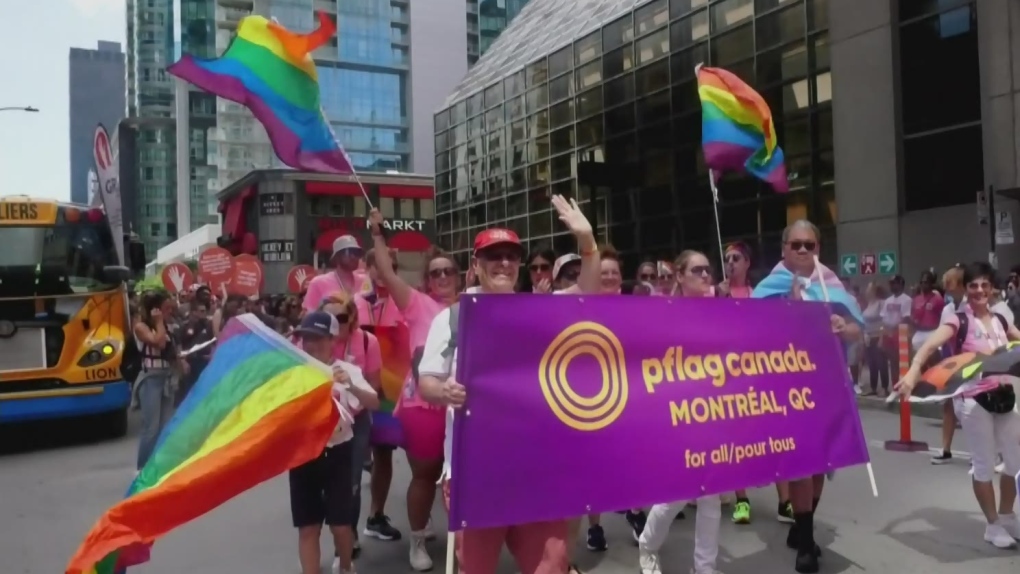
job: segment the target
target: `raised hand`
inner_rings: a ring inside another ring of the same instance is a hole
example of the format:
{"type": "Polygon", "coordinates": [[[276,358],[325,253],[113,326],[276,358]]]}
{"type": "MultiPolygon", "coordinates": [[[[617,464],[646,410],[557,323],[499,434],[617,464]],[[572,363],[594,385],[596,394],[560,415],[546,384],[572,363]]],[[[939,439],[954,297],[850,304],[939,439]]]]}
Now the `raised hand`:
{"type": "Polygon", "coordinates": [[[593,234],[593,229],[590,223],[579,207],[576,201],[572,198],[568,199],[560,195],[555,195],[551,197],[551,202],[556,211],[561,222],[570,230],[572,234],[578,237],[593,234]]]}

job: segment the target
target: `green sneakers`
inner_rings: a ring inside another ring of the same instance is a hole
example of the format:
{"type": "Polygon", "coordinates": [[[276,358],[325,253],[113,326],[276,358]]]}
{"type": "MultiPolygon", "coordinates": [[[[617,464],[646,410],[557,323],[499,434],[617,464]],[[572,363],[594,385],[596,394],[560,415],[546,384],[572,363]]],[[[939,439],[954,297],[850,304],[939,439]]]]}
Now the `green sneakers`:
{"type": "Polygon", "coordinates": [[[738,500],[735,504],[732,519],[735,524],[750,524],[751,520],[751,507],[749,502],[738,500]]]}

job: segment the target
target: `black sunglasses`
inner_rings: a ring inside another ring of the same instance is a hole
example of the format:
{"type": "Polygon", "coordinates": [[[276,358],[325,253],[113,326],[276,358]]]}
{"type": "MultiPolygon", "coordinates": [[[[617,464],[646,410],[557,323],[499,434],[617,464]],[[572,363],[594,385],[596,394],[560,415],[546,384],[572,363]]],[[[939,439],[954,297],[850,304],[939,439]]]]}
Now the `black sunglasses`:
{"type": "Polygon", "coordinates": [[[703,265],[699,266],[694,266],[687,269],[688,272],[693,275],[699,275],[703,276],[712,274],[712,267],[709,265],[703,265]]]}
{"type": "Polygon", "coordinates": [[[455,276],[458,272],[452,267],[441,267],[439,268],[435,268],[428,271],[429,276],[434,279],[438,279],[445,276],[450,277],[455,276]]]}
{"type": "Polygon", "coordinates": [[[642,281],[652,281],[656,279],[657,278],[656,274],[652,273],[644,273],[639,275],[639,279],[642,281]]]}
{"type": "Polygon", "coordinates": [[[518,263],[521,259],[521,254],[515,250],[503,249],[497,249],[493,250],[485,250],[479,253],[478,257],[486,261],[493,262],[497,262],[508,261],[514,263],[518,263]]]}
{"type": "Polygon", "coordinates": [[[569,281],[576,281],[579,276],[580,270],[578,269],[569,269],[561,272],[560,275],[561,278],[569,281]]]}
{"type": "Polygon", "coordinates": [[[546,272],[551,270],[551,265],[543,263],[541,264],[533,264],[528,267],[531,272],[546,272]]]}
{"type": "Polygon", "coordinates": [[[797,240],[793,241],[790,241],[787,243],[793,251],[799,251],[804,250],[809,252],[814,251],[817,246],[817,243],[813,241],[802,241],[797,240]]]}
{"type": "Polygon", "coordinates": [[[738,253],[730,253],[725,256],[725,262],[729,263],[733,263],[741,261],[744,257],[738,253]]]}
{"type": "Polygon", "coordinates": [[[349,319],[349,315],[346,313],[339,313],[341,314],[336,314],[335,316],[338,322],[342,325],[344,325],[348,323],[349,319]]]}

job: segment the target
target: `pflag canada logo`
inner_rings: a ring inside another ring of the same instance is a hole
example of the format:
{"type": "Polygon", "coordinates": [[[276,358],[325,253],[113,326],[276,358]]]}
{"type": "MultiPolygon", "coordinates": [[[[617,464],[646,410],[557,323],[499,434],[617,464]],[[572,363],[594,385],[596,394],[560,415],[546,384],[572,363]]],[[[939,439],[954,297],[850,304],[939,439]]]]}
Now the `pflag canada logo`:
{"type": "Polygon", "coordinates": [[[566,328],[550,343],[541,360],[539,367],[539,380],[544,397],[555,416],[567,426],[580,431],[596,431],[605,428],[618,419],[626,407],[629,389],[624,352],[621,342],[609,329],[595,322],[585,321],[572,324],[566,328]],[[594,396],[583,396],[574,390],[567,379],[570,362],[580,357],[587,357],[596,361],[601,378],[601,387],[594,396]]]}

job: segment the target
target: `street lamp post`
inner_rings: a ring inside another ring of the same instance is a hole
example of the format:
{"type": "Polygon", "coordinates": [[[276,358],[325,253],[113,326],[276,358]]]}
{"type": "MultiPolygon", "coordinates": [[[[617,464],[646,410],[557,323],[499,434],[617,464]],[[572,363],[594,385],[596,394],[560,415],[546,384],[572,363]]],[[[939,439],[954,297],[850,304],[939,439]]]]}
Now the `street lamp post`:
{"type": "Polygon", "coordinates": [[[25,112],[36,113],[40,110],[31,106],[9,106],[7,107],[0,107],[0,111],[21,111],[25,112]]]}

